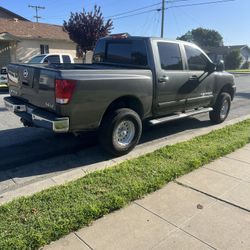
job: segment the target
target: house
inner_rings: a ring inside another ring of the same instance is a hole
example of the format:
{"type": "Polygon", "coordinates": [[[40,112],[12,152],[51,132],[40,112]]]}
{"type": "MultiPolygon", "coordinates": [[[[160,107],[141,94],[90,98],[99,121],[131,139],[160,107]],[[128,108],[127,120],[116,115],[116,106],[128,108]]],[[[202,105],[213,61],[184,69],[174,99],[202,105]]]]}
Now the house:
{"type": "Polygon", "coordinates": [[[50,53],[61,53],[70,54],[74,59],[76,56],[76,44],[72,41],[70,39],[67,32],[63,31],[62,26],[42,23],[38,23],[27,21],[22,20],[15,18],[0,18],[0,68],[6,65],[11,62],[24,62],[28,60],[32,57],[39,54],[50,53]]]}
{"type": "Polygon", "coordinates": [[[240,54],[242,58],[241,68],[247,61],[250,62],[250,48],[246,45],[232,45],[234,46],[229,46],[211,47],[203,47],[204,50],[214,62],[218,62],[220,60],[224,60],[227,54],[229,54],[231,51],[238,50],[240,51],[240,54]]]}
{"type": "Polygon", "coordinates": [[[0,18],[11,19],[18,19],[24,21],[29,21],[29,20],[21,16],[6,9],[0,6],[0,18]]]}

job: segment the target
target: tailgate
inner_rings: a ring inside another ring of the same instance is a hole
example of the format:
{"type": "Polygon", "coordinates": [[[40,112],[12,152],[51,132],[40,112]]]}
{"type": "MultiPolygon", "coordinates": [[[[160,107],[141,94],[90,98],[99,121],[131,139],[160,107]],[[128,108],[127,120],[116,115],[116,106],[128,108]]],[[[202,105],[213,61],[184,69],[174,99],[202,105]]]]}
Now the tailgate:
{"type": "Polygon", "coordinates": [[[27,65],[19,64],[8,64],[9,89],[10,95],[20,98],[26,102],[38,107],[43,108],[54,111],[56,110],[55,95],[55,79],[58,74],[56,71],[51,70],[41,67],[36,67],[27,65]]]}

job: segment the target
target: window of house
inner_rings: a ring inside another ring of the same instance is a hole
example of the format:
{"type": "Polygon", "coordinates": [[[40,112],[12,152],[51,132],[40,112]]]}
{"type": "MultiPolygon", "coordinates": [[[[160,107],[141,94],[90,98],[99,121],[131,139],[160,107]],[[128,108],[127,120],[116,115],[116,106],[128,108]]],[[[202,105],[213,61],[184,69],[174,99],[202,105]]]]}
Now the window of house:
{"type": "Polygon", "coordinates": [[[161,68],[165,70],[183,70],[183,66],[181,54],[180,49],[178,44],[173,43],[159,42],[158,45],[158,49],[160,58],[161,68]]]}
{"type": "Polygon", "coordinates": [[[187,56],[189,70],[193,70],[204,71],[208,63],[208,60],[203,53],[199,50],[193,47],[185,45],[186,56],[187,56]]]}
{"type": "Polygon", "coordinates": [[[45,45],[41,44],[40,47],[40,53],[43,54],[48,54],[49,52],[49,45],[45,45]]]}

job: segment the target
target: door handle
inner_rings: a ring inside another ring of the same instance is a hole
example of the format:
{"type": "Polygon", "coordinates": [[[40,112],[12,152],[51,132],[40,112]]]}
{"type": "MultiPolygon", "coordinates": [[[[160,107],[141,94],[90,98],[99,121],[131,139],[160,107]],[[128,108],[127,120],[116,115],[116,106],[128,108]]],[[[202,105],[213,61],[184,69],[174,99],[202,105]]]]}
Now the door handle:
{"type": "Polygon", "coordinates": [[[166,83],[169,79],[169,77],[167,76],[163,76],[159,78],[158,77],[158,82],[161,83],[166,83]]]}
{"type": "Polygon", "coordinates": [[[197,81],[198,79],[199,78],[195,75],[192,76],[188,78],[190,79],[188,80],[193,81],[197,81]]]}

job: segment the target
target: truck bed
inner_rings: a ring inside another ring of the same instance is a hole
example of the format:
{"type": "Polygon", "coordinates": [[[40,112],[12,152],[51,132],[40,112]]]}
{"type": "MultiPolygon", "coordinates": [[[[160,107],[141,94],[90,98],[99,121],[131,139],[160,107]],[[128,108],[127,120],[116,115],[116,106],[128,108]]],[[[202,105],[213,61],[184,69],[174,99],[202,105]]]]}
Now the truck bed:
{"type": "Polygon", "coordinates": [[[134,68],[121,65],[91,64],[87,65],[81,64],[54,64],[46,66],[21,64],[11,64],[8,66],[9,82],[9,91],[11,96],[17,98],[27,104],[32,105],[37,108],[43,109],[63,117],[72,117],[70,120],[70,126],[73,131],[80,129],[76,124],[85,124],[80,130],[88,129],[92,130],[98,127],[103,114],[112,101],[117,99],[122,96],[136,96],[146,104],[144,108],[146,114],[150,112],[152,104],[153,88],[153,79],[151,70],[145,68],[135,67],[134,68]],[[61,104],[56,102],[56,93],[55,80],[67,80],[75,82],[75,87],[73,95],[70,102],[66,104],[61,104]]]}

